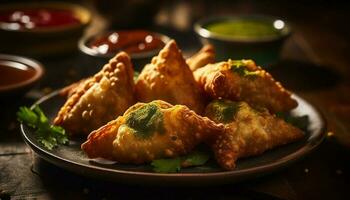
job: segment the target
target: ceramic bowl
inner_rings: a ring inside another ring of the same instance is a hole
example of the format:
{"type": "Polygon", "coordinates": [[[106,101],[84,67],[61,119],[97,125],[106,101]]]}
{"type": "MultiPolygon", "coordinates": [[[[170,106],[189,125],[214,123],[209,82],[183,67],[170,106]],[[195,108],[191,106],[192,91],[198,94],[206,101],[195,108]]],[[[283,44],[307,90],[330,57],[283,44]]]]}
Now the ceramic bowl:
{"type": "MultiPolygon", "coordinates": [[[[83,54],[88,56],[96,65],[100,65],[102,66],[107,63],[108,63],[109,59],[110,59],[115,56],[118,52],[108,53],[103,54],[92,48],[89,45],[93,40],[100,37],[100,36],[109,34],[115,31],[109,31],[107,32],[101,33],[96,35],[87,37],[83,37],[79,42],[78,47],[79,45],[79,49],[83,54]]],[[[160,50],[161,49],[157,49],[155,50],[137,53],[133,53],[129,54],[132,60],[135,70],[138,71],[142,70],[145,64],[150,63],[152,58],[158,54],[160,50]]],[[[154,32],[151,32],[152,34],[157,36],[159,38],[166,44],[170,39],[169,37],[163,34],[154,32]]]]}
{"type": "Polygon", "coordinates": [[[62,26],[36,27],[31,29],[19,28],[14,28],[7,23],[0,22],[0,51],[6,53],[18,54],[32,56],[41,56],[56,55],[71,52],[77,49],[77,43],[83,34],[85,29],[91,21],[91,15],[89,10],[79,5],[62,2],[25,2],[21,3],[15,3],[2,5],[0,9],[0,14],[6,12],[15,10],[15,11],[23,9],[54,9],[67,10],[73,13],[73,14],[81,23],[69,24],[62,26]]]}
{"type": "Polygon", "coordinates": [[[1,79],[0,90],[0,96],[15,95],[23,94],[35,85],[42,77],[44,73],[44,69],[41,63],[35,60],[28,58],[19,56],[4,54],[0,54],[0,70],[2,74],[0,74],[1,79]]]}
{"type": "Polygon", "coordinates": [[[237,59],[254,59],[258,64],[266,67],[277,62],[280,56],[280,52],[284,42],[288,38],[291,33],[291,28],[285,21],[275,17],[259,15],[243,15],[239,16],[226,16],[210,17],[199,21],[194,25],[194,29],[200,40],[204,44],[210,43],[215,47],[218,60],[237,59]],[[272,25],[270,26],[279,32],[277,35],[246,38],[242,38],[215,33],[207,29],[208,25],[219,22],[227,21],[225,20],[252,20],[272,25]]]}

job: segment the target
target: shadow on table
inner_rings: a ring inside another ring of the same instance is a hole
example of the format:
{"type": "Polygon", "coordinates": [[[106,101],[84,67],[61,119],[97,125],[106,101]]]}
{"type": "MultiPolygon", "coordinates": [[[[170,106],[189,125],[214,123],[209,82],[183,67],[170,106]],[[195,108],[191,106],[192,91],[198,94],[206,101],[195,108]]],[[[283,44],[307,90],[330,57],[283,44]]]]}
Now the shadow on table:
{"type": "Polygon", "coordinates": [[[270,68],[268,71],[272,74],[275,79],[279,81],[287,88],[293,91],[303,91],[318,90],[333,87],[337,85],[342,80],[342,76],[337,72],[331,69],[331,67],[324,66],[318,65],[311,63],[292,60],[283,60],[278,63],[270,68]]]}
{"type": "Polygon", "coordinates": [[[64,170],[53,165],[38,157],[36,157],[32,168],[32,172],[39,176],[45,190],[49,193],[50,197],[54,197],[54,199],[117,199],[138,199],[142,198],[151,199],[233,199],[281,199],[269,194],[248,189],[247,184],[233,185],[227,185],[211,187],[175,187],[167,186],[165,179],[164,182],[164,186],[148,186],[144,183],[140,183],[141,186],[128,185],[107,181],[89,178],[77,175],[73,173],[64,170]]]}

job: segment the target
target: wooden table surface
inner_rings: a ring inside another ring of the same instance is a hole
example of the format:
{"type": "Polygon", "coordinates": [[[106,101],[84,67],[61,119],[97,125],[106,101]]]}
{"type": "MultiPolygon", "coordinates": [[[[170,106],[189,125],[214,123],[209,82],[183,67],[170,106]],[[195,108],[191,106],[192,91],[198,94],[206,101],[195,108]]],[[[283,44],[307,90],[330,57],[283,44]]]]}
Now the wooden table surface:
{"type": "Polygon", "coordinates": [[[229,1],[207,4],[197,1],[191,4],[182,1],[162,7],[163,14],[157,17],[161,19],[155,29],[166,33],[177,40],[181,48],[188,54],[199,48],[199,43],[193,33],[189,29],[185,22],[179,25],[164,27],[164,15],[174,15],[167,12],[174,7],[185,8],[184,13],[188,12],[188,16],[193,20],[205,14],[217,14],[214,9],[220,9],[220,13],[262,13],[283,16],[292,24],[294,31],[292,36],[284,46],[281,62],[268,70],[288,88],[309,101],[321,110],[327,120],[328,127],[327,138],[318,149],[303,159],[285,169],[266,176],[253,179],[239,183],[228,185],[205,187],[166,187],[166,182],[164,187],[140,186],[127,185],[86,178],[61,169],[37,157],[23,142],[16,120],[15,113],[20,105],[30,105],[41,96],[53,90],[93,73],[96,69],[93,63],[77,52],[72,54],[57,58],[43,58],[39,59],[46,67],[46,74],[38,87],[32,90],[24,97],[17,97],[1,98],[0,117],[0,199],[129,199],[133,198],[204,199],[347,199],[350,186],[350,84],[349,31],[347,27],[349,16],[347,5],[324,3],[320,5],[315,3],[291,5],[278,4],[268,1],[258,2],[250,1],[243,3],[238,1],[234,4],[229,1]],[[196,13],[191,15],[193,9],[200,10],[196,13]]]}

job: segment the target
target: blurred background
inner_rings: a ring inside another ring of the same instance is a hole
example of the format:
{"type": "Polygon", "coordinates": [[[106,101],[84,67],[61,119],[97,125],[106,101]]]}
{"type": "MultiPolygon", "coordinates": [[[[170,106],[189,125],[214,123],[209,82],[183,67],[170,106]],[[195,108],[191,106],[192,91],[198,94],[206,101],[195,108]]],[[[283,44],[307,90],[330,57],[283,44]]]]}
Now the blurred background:
{"type": "MultiPolygon", "coordinates": [[[[346,65],[339,60],[346,60],[349,49],[349,40],[350,29],[346,24],[348,23],[350,6],[345,1],[333,1],[321,0],[317,1],[307,0],[303,0],[295,2],[274,0],[247,0],[243,1],[235,0],[217,0],[215,1],[203,0],[130,0],[126,1],[118,0],[68,0],[59,2],[67,2],[79,4],[88,8],[92,13],[92,21],[84,35],[93,35],[108,30],[144,28],[150,30],[155,30],[165,34],[177,41],[187,55],[197,50],[200,46],[199,40],[195,35],[193,29],[193,24],[199,20],[205,18],[212,16],[224,15],[257,14],[276,16],[285,20],[291,25],[293,32],[293,37],[290,38],[289,44],[295,42],[299,43],[304,49],[307,56],[312,58],[314,62],[321,62],[318,58],[322,58],[322,64],[330,66],[340,71],[340,74],[344,74],[348,71],[347,67],[338,65],[346,65]],[[332,56],[327,52],[333,52],[332,56]],[[316,50],[318,55],[314,55],[316,50]]],[[[284,51],[282,54],[282,59],[292,59],[302,60],[303,56],[289,54],[284,51]]],[[[0,4],[5,5],[9,3],[24,2],[45,2],[45,0],[33,1],[2,0],[0,4]]],[[[288,48],[288,41],[284,49],[288,48]]],[[[299,53],[295,50],[295,54],[299,53]]]]}
{"type": "MultiPolygon", "coordinates": [[[[303,0],[296,2],[273,0],[218,0],[214,1],[196,0],[130,0],[126,1],[116,0],[72,0],[70,1],[59,1],[79,4],[87,8],[92,13],[91,22],[84,32],[85,36],[94,35],[108,30],[143,29],[154,31],[164,34],[176,40],[186,57],[190,55],[202,46],[193,29],[194,23],[201,19],[213,16],[228,15],[254,14],[274,16],[285,20],[292,27],[292,33],[283,46],[281,53],[281,58],[277,65],[282,67],[270,67],[269,71],[293,90],[307,90],[316,88],[333,86],[341,80],[347,84],[349,71],[348,56],[350,49],[350,29],[348,25],[350,5],[342,1],[333,1],[321,0],[317,1],[303,0]]],[[[67,61],[61,64],[51,61],[62,56],[58,53],[48,58],[44,56],[38,56],[39,61],[46,63],[46,67],[50,68],[44,81],[49,88],[57,88],[96,72],[99,68],[99,63],[82,56],[76,47],[76,52],[66,51],[65,57],[67,61]],[[51,80],[58,77],[49,77],[51,72],[68,74],[69,80],[51,80]],[[57,72],[53,68],[66,68],[57,72]],[[71,65],[83,65],[75,67],[71,65]]],[[[10,0],[11,1],[1,1],[2,5],[23,1],[10,0]]],[[[24,1],[25,2],[48,2],[43,0],[37,1],[24,1]]],[[[3,41],[7,39],[2,37],[3,41]]],[[[77,47],[76,43],[72,44],[77,47]]],[[[349,92],[341,92],[344,94],[349,92]]]]}

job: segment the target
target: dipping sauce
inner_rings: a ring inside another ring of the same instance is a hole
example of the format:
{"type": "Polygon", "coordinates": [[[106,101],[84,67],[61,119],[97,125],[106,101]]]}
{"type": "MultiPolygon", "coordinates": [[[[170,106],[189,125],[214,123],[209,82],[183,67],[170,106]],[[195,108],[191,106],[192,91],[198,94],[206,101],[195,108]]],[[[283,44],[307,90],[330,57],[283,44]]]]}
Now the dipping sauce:
{"type": "Polygon", "coordinates": [[[226,20],[213,23],[206,26],[206,29],[214,33],[229,37],[241,39],[247,39],[260,38],[277,36],[281,35],[281,31],[284,27],[284,22],[280,20],[276,20],[275,22],[271,22],[263,20],[253,19],[233,19],[231,20],[226,20]]]}
{"type": "Polygon", "coordinates": [[[157,35],[151,32],[146,31],[142,30],[134,30],[130,31],[120,31],[107,34],[96,38],[89,43],[89,47],[95,50],[99,53],[102,54],[115,53],[120,51],[124,51],[131,54],[134,53],[138,53],[151,51],[163,48],[165,44],[157,35]]]}
{"type": "Polygon", "coordinates": [[[1,61],[0,59],[0,76],[1,74],[0,83],[0,89],[4,87],[10,86],[16,84],[26,81],[32,78],[35,74],[35,69],[24,64],[19,63],[11,61],[1,61]]]}
{"type": "Polygon", "coordinates": [[[79,19],[75,16],[73,12],[69,10],[48,8],[30,8],[25,9],[2,11],[0,14],[0,22],[5,28],[13,30],[28,29],[41,28],[58,27],[72,25],[81,23],[79,19]]]}

